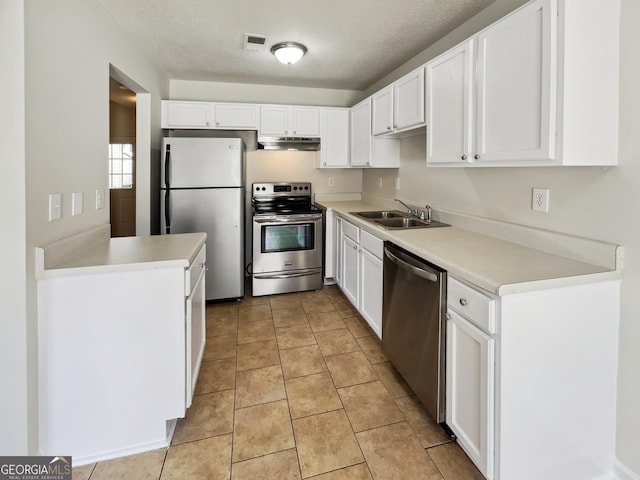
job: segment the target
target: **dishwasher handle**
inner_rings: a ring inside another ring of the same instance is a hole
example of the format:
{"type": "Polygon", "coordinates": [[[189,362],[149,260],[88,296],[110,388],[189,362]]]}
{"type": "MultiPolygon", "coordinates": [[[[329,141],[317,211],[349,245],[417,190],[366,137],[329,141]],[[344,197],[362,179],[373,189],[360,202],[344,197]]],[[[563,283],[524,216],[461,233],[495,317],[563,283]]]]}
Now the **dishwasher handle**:
{"type": "Polygon", "coordinates": [[[384,252],[388,259],[390,260],[399,267],[405,270],[407,270],[420,277],[429,281],[436,283],[439,281],[438,275],[426,267],[422,268],[412,265],[404,261],[389,251],[389,249],[385,248],[384,252]]]}

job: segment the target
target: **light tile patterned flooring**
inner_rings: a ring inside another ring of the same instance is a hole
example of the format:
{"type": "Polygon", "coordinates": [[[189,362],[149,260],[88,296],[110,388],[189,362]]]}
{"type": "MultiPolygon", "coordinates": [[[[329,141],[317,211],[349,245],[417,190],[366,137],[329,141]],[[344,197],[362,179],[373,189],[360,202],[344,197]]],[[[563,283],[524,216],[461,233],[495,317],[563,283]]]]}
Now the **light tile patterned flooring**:
{"type": "Polygon", "coordinates": [[[246,294],[244,302],[209,305],[207,309],[207,345],[193,403],[185,418],[178,422],[171,447],[76,468],[73,472],[74,480],[130,479],[143,480],[201,479],[264,480],[314,479],[319,480],[481,480],[482,476],[457,445],[428,417],[411,391],[384,356],[378,339],[337,288],[333,285],[322,290],[253,298],[246,294]]]}

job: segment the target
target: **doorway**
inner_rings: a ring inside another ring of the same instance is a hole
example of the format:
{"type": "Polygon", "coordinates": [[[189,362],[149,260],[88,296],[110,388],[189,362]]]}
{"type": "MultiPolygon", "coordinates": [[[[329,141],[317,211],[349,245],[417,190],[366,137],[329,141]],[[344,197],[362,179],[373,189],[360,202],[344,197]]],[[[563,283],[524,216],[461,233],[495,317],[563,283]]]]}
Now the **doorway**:
{"type": "Polygon", "coordinates": [[[136,230],[136,133],[136,94],[113,78],[110,78],[109,113],[110,111],[109,180],[111,232],[111,237],[136,236],[136,230]]]}

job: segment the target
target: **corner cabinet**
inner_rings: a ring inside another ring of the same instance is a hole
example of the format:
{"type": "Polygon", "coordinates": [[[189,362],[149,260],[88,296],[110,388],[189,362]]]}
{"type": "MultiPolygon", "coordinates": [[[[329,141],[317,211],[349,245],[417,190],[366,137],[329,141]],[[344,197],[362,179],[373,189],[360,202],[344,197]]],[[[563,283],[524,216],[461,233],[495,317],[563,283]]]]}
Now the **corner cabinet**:
{"type": "Polygon", "coordinates": [[[578,0],[533,0],[469,39],[426,64],[427,165],[470,166],[575,165],[615,165],[617,161],[618,64],[619,0],[595,0],[587,4],[578,0]]]}
{"type": "Polygon", "coordinates": [[[400,164],[399,145],[399,140],[395,139],[377,138],[372,135],[372,97],[368,98],[352,107],[351,110],[351,167],[358,167],[389,168],[398,168],[400,164]]]}

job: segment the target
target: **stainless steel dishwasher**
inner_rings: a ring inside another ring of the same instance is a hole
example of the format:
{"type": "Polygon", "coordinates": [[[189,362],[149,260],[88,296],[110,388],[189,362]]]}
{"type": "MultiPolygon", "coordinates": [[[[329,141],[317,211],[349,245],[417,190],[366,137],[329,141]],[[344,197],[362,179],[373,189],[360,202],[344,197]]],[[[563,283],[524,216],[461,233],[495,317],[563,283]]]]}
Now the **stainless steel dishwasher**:
{"type": "Polygon", "coordinates": [[[429,414],[439,423],[445,422],[445,347],[446,271],[386,241],[385,245],[383,297],[382,346],[384,353],[415,393],[429,414]]]}

